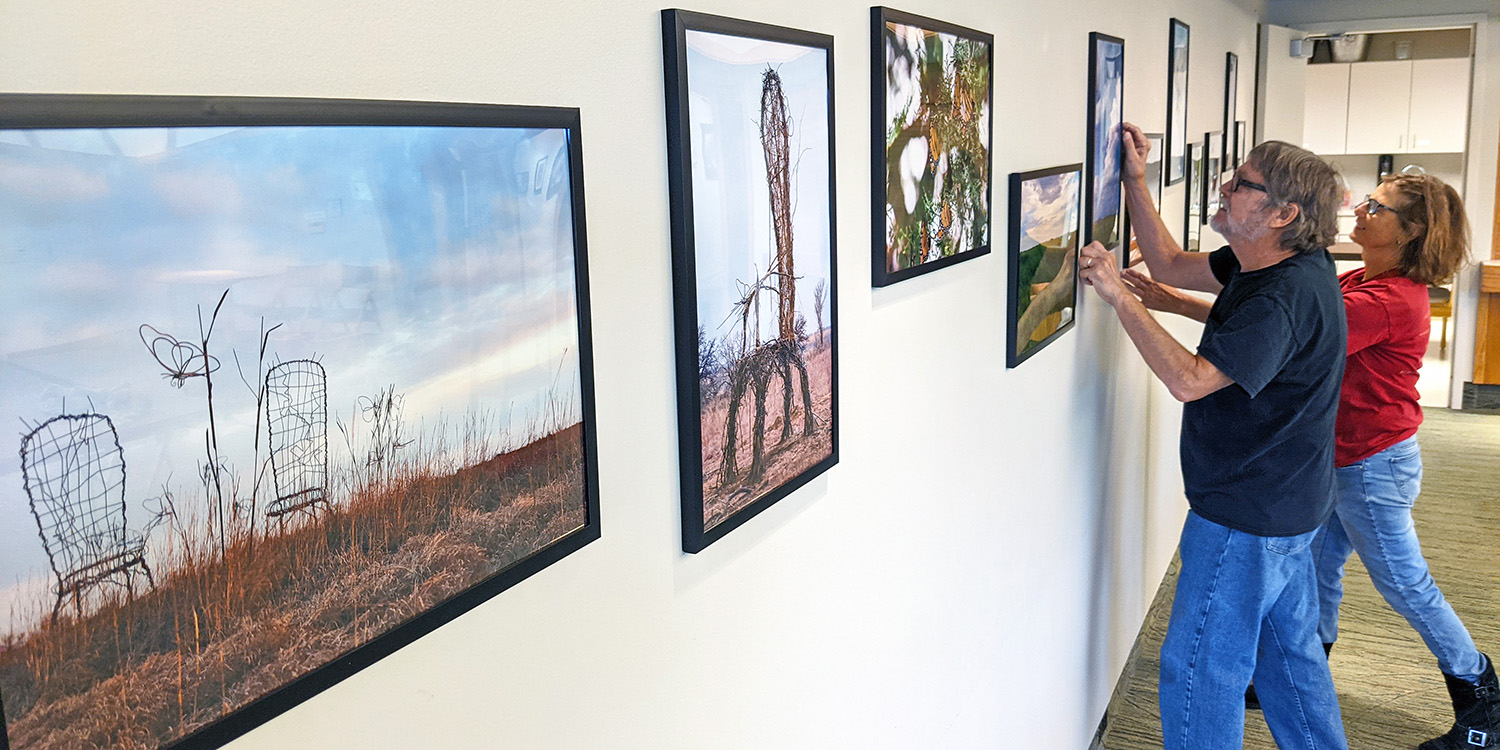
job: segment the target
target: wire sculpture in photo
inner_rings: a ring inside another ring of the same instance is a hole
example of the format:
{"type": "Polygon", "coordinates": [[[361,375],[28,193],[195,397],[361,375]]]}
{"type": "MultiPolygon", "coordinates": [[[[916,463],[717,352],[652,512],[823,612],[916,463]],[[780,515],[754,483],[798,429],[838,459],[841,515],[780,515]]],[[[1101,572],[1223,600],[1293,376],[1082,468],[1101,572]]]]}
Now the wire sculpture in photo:
{"type": "Polygon", "coordinates": [[[313,360],[301,359],[280,363],[267,372],[265,389],[271,463],[276,497],[267,505],[266,516],[274,518],[299,510],[312,510],[315,504],[327,505],[327,409],[326,374],[323,367],[313,360]]]}
{"type": "Polygon", "coordinates": [[[23,437],[20,450],[24,488],[46,552],[57,579],[56,600],[51,617],[54,622],[66,599],[71,597],[78,616],[82,616],[83,593],[101,583],[123,576],[127,589],[133,594],[136,568],[143,572],[153,589],[156,585],[144,556],[145,539],[127,532],[125,506],[125,462],[113,422],[104,414],[58,415],[36,426],[23,437]]]}

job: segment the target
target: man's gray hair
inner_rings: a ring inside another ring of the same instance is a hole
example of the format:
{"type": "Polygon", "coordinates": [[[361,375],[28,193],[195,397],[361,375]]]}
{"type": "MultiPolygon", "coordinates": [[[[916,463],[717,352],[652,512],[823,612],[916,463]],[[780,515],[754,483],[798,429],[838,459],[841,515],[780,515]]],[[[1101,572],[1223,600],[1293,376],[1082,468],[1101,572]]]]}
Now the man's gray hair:
{"type": "Polygon", "coordinates": [[[1262,174],[1268,190],[1268,197],[1272,204],[1290,203],[1299,206],[1298,216],[1281,232],[1280,243],[1283,248],[1303,253],[1326,249],[1334,243],[1337,235],[1337,208],[1341,201],[1343,191],[1336,171],[1313,153],[1283,141],[1268,141],[1256,146],[1245,159],[1262,174]]]}

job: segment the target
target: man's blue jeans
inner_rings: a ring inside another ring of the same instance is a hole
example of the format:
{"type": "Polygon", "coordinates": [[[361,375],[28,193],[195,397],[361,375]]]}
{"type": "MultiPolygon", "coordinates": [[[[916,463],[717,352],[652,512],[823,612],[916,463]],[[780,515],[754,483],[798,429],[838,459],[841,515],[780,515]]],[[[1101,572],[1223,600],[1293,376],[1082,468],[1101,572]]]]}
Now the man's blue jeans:
{"type": "Polygon", "coordinates": [[[1241,749],[1243,744],[1244,694],[1253,677],[1268,727],[1281,750],[1348,750],[1328,663],[1317,637],[1318,603],[1311,543],[1317,531],[1289,537],[1263,537],[1233,530],[1189,512],[1180,541],[1181,566],[1169,626],[1161,651],[1159,694],[1165,750],[1241,749]]]}
{"type": "Polygon", "coordinates": [[[1319,584],[1320,615],[1319,636],[1324,643],[1333,643],[1337,637],[1344,565],[1352,550],[1358,552],[1376,588],[1392,608],[1409,622],[1436,657],[1441,671],[1474,682],[1486,667],[1473,639],[1431,577],[1414,528],[1411,511],[1421,487],[1422,469],[1420,449],[1414,435],[1364,460],[1336,470],[1337,492],[1334,516],[1324,525],[1313,545],[1319,584]]]}

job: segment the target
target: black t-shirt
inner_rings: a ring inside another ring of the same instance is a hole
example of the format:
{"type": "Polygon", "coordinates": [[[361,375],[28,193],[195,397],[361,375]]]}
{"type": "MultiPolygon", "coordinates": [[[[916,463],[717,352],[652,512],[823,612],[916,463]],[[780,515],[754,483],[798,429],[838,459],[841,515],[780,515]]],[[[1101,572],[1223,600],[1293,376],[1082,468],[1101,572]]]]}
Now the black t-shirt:
{"type": "Polygon", "coordinates": [[[1225,287],[1214,303],[1197,351],[1235,383],[1184,406],[1180,451],[1186,491],[1190,506],[1202,517],[1228,527],[1260,536],[1292,536],[1317,529],[1331,514],[1334,485],[1334,428],[1346,351],[1346,327],[1342,297],[1331,256],[1325,251],[1299,254],[1264,269],[1241,273],[1238,260],[1227,245],[1209,256],[1212,270],[1225,287]]]}

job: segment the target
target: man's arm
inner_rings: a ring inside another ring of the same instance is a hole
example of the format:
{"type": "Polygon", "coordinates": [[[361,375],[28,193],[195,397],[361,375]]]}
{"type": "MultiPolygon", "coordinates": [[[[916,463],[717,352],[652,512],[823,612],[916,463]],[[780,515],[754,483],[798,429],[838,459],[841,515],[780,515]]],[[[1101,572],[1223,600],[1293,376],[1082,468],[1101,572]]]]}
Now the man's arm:
{"type": "Polygon", "coordinates": [[[1123,153],[1122,177],[1132,227],[1137,237],[1142,256],[1154,278],[1166,284],[1181,288],[1217,293],[1223,287],[1210,269],[1208,253],[1185,253],[1167,229],[1158,210],[1152,203],[1144,176],[1149,144],[1139,127],[1125,122],[1122,126],[1123,153]]]}
{"type": "Polygon", "coordinates": [[[1175,398],[1183,402],[1198,400],[1234,382],[1210,362],[1185,348],[1150,316],[1145,305],[1127,290],[1120,278],[1111,253],[1096,242],[1083,248],[1080,275],[1085,283],[1094,287],[1104,301],[1114,308],[1126,332],[1153,373],[1164,383],[1175,398]]]}

